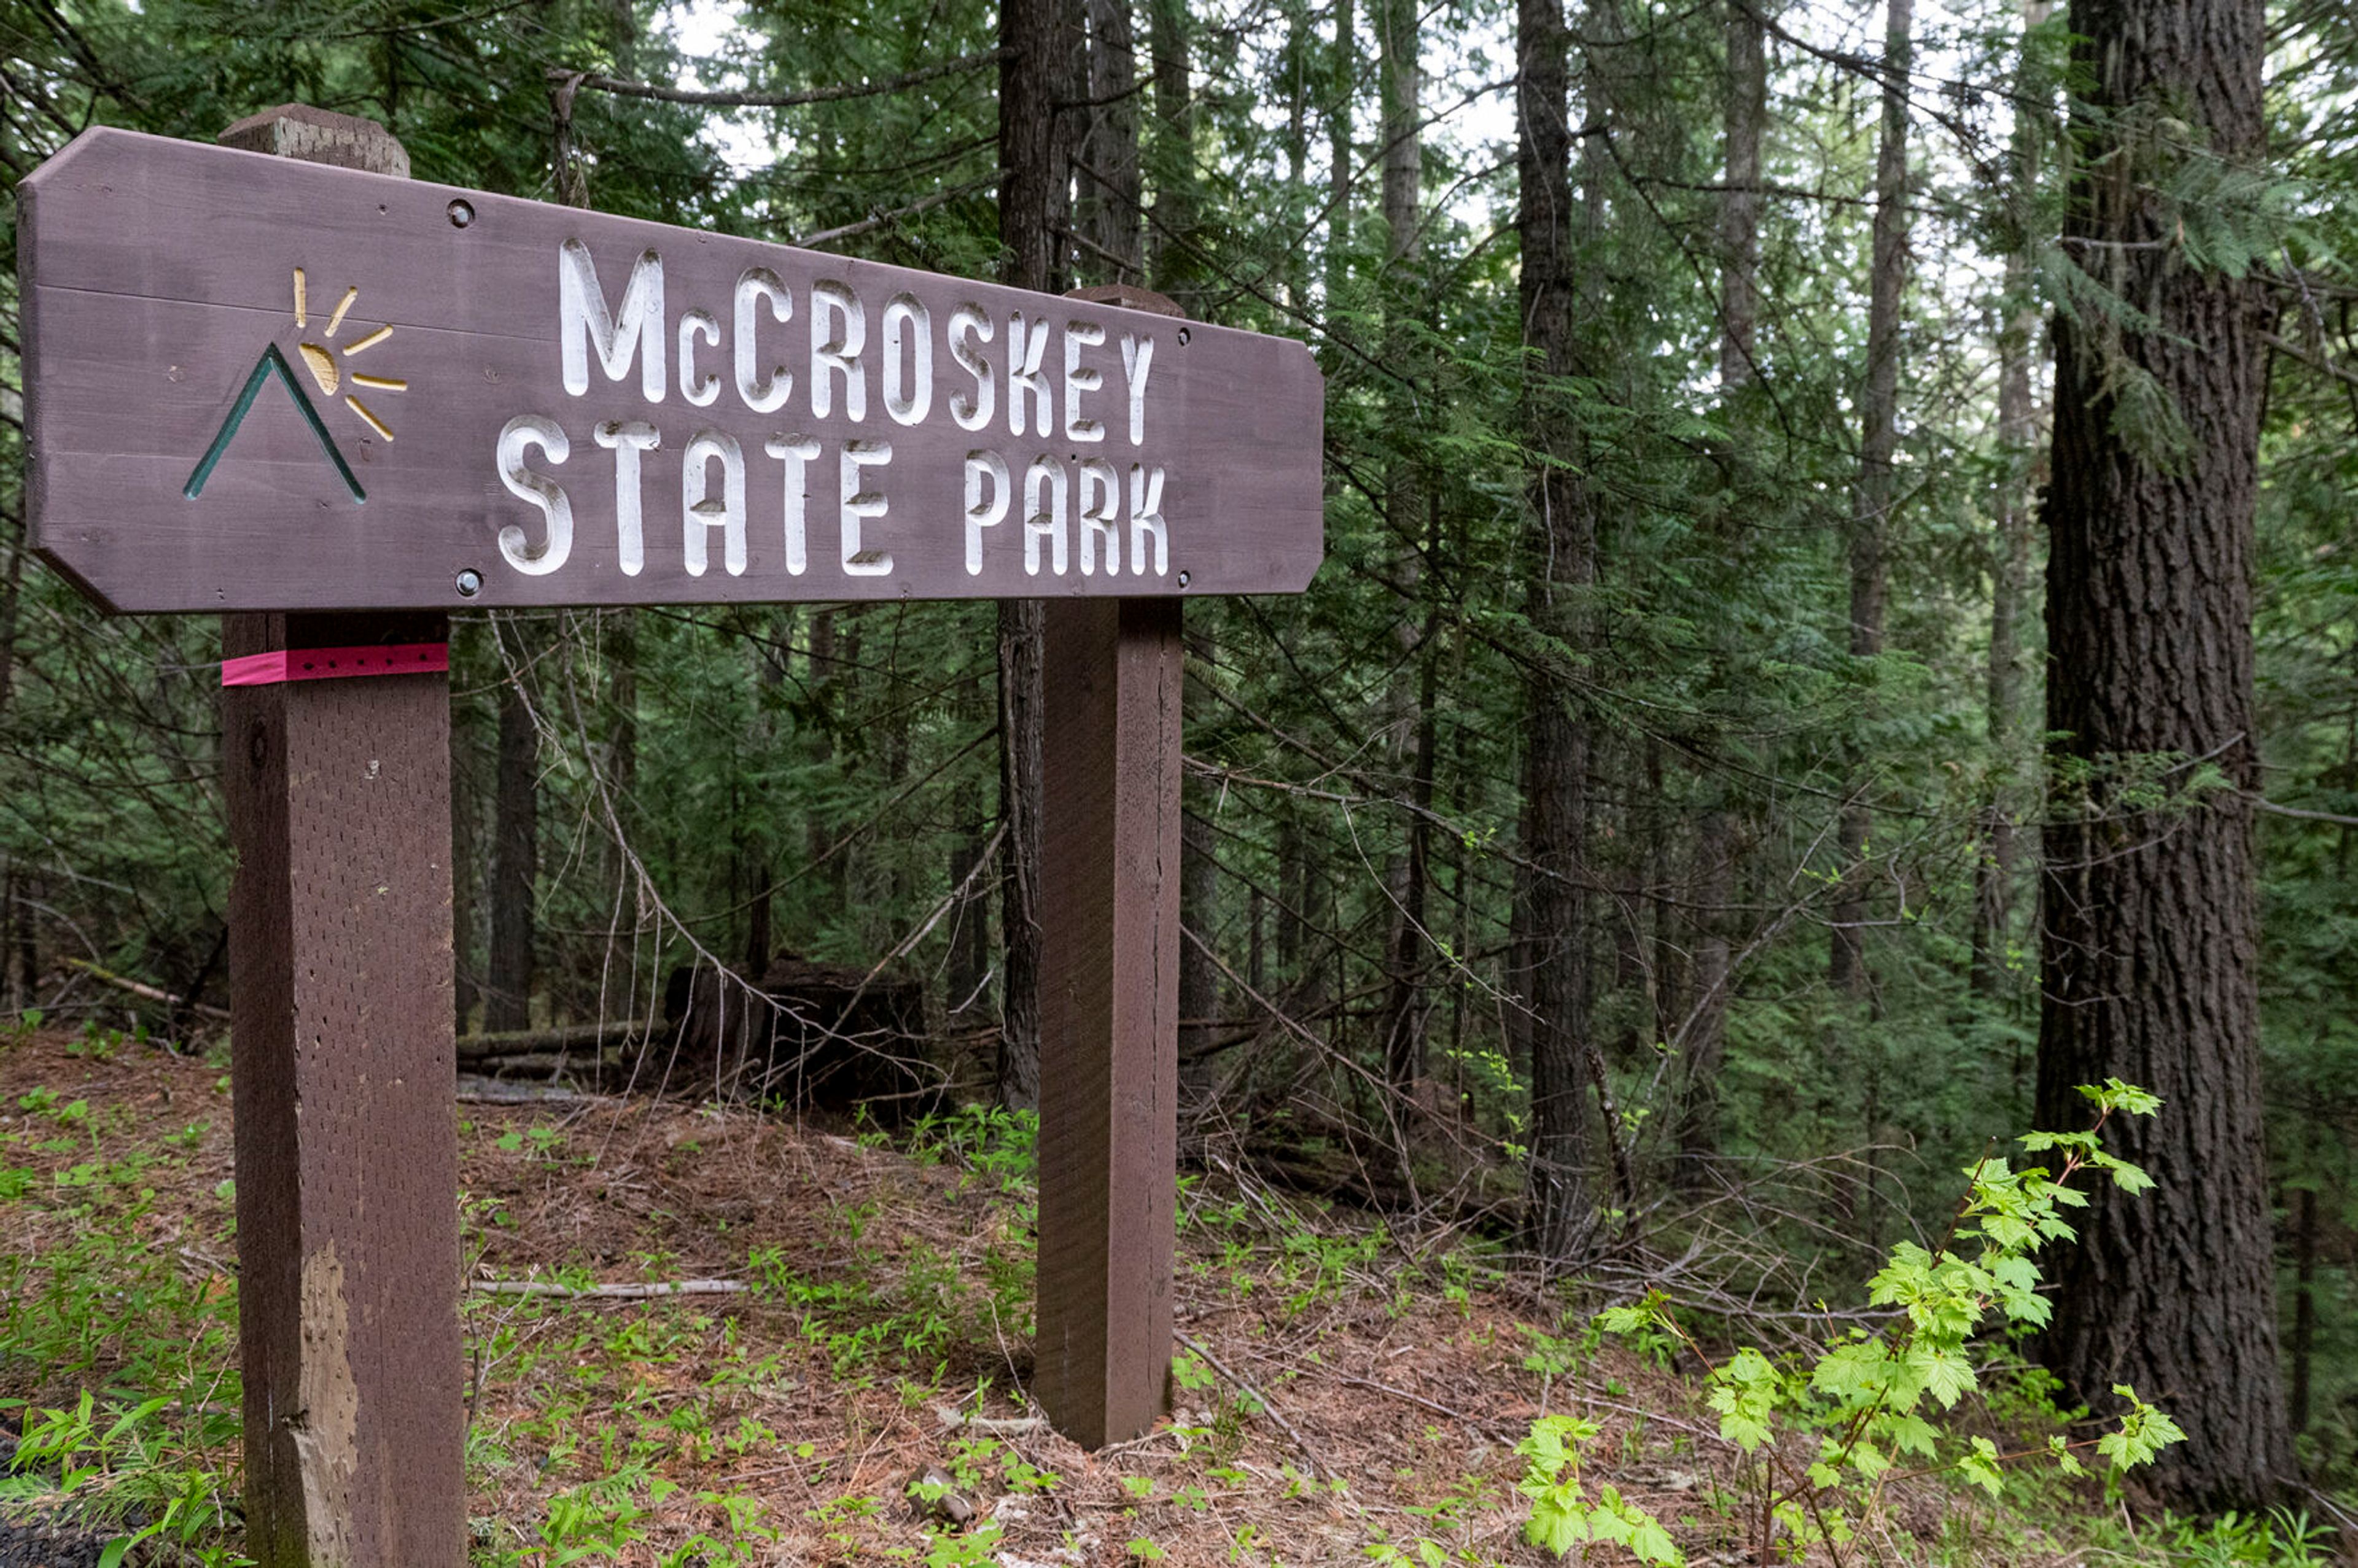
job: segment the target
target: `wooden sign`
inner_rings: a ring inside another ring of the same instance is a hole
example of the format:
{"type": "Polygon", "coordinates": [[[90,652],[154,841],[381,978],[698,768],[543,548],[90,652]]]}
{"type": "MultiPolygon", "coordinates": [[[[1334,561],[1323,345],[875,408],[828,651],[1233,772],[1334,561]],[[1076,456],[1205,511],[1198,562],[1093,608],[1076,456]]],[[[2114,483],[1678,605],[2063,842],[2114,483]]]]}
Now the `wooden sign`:
{"type": "Polygon", "coordinates": [[[100,128],[84,134],[18,187],[32,538],[41,554],[112,609],[189,611],[1292,592],[1304,589],[1321,559],[1322,381],[1302,344],[1122,308],[374,174],[100,128]]]}

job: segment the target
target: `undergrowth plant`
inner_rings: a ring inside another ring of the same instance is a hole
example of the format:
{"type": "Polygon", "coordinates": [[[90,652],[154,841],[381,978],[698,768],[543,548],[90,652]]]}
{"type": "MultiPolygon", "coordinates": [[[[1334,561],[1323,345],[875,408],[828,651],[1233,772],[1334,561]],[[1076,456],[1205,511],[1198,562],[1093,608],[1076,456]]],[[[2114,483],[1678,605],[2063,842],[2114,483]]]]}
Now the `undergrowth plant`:
{"type": "MultiPolygon", "coordinates": [[[[2080,1088],[2096,1111],[2085,1131],[2027,1133],[2017,1141],[2027,1154],[2061,1156],[2053,1174],[2043,1162],[2016,1169],[1993,1152],[1974,1165],[1945,1233],[1931,1249],[1902,1241],[1869,1283],[1870,1303],[1898,1310],[1887,1328],[1850,1331],[1812,1355],[1775,1357],[1749,1345],[1715,1362],[1677,1320],[1662,1294],[1600,1314],[1595,1322],[1609,1333],[1675,1336],[1707,1368],[1707,1404],[1718,1413],[1720,1436],[1753,1461],[1743,1523],[1757,1562],[1779,1549],[1795,1560],[1820,1544],[1841,1564],[1844,1548],[1895,1480],[1939,1475],[2002,1495],[2009,1466],[2037,1461],[2074,1477],[2088,1473],[2082,1455],[2091,1450],[2113,1479],[2184,1437],[2176,1422],[2122,1384],[2113,1390],[2129,1407],[2114,1431],[2077,1441],[2054,1433],[2044,1444],[2008,1454],[1987,1437],[1947,1432],[1927,1418],[1979,1388],[1989,1355],[1974,1339],[1993,1321],[2009,1330],[2037,1329],[2050,1318],[2034,1256],[2046,1243],[2074,1237],[2064,1212],[2088,1201],[2069,1184],[2084,1170],[2136,1195],[2153,1184],[2147,1173],[2103,1150],[2101,1130],[2114,1114],[2153,1115],[2159,1099],[2117,1079],[2080,1088]]],[[[1531,1506],[1526,1539],[1558,1554],[1588,1541],[1617,1543],[1649,1564],[1679,1564],[1682,1557],[1657,1519],[1607,1486],[1590,1495],[1580,1478],[1580,1450],[1598,1433],[1595,1423],[1560,1413],[1539,1418],[1519,1448],[1528,1465],[1520,1488],[1531,1506]]]]}

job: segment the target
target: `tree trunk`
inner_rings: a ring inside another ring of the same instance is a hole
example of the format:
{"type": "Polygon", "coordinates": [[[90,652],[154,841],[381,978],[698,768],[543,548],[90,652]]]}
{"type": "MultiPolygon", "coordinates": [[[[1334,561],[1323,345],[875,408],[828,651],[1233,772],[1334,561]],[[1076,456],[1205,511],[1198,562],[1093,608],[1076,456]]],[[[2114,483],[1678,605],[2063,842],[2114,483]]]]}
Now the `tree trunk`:
{"type": "Polygon", "coordinates": [[[1713,808],[1701,815],[1697,828],[1693,890],[1698,935],[1693,965],[1694,1011],[1683,1025],[1686,1075],[1681,1104],[1679,1135],[1679,1182],[1689,1188],[1700,1184],[1721,1150],[1718,1085],[1725,1062],[1728,989],[1732,982],[1728,930],[1733,913],[1733,837],[1729,812],[1713,808]]]}
{"type": "MultiPolygon", "coordinates": [[[[1719,359],[1723,397],[1732,425],[1744,418],[1741,391],[1757,382],[1759,243],[1763,144],[1767,121],[1768,63],[1765,15],[1751,0],[1728,0],[1723,25],[1728,92],[1724,107],[1724,185],[1720,211],[1722,312],[1719,359]]],[[[1683,1034],[1683,1070],[1679,1115],[1679,1183],[1693,1186],[1720,1151],[1719,1087],[1729,1007],[1734,831],[1724,784],[1707,779],[1705,803],[1696,817],[1690,872],[1693,1012],[1685,1018],[1668,1015],[1683,1034]]]]}
{"type": "MultiPolygon", "coordinates": [[[[1894,498],[1899,329],[1906,277],[1909,96],[1913,0],[1887,0],[1881,124],[1877,167],[1866,379],[1862,406],[1860,471],[1849,531],[1849,650],[1854,659],[1872,659],[1883,652],[1887,593],[1887,539],[1894,498]]],[[[1871,829],[1866,769],[1855,760],[1856,742],[1849,788],[1839,816],[1837,835],[1842,889],[1834,906],[1830,960],[1831,980],[1839,993],[1863,996],[1870,983],[1864,955],[1864,927],[1868,916],[1865,860],[1871,829]]]]}
{"type": "Polygon", "coordinates": [[[6,575],[0,579],[0,719],[5,718],[12,705],[16,649],[21,611],[23,567],[27,552],[21,537],[10,543],[6,575]]]}
{"type": "MultiPolygon", "coordinates": [[[[1982,824],[1983,853],[1977,863],[1970,980],[1974,993],[1995,1000],[2006,991],[2018,858],[2016,788],[2019,767],[2021,666],[2031,551],[2037,410],[2031,386],[2038,317],[2028,254],[2018,247],[2005,258],[2003,308],[2009,316],[1999,335],[1998,438],[2006,468],[1995,510],[1992,568],[1992,605],[1985,709],[1992,773],[1982,824]]],[[[2017,73],[2012,200],[2027,214],[2036,196],[2041,131],[2024,92],[2030,85],[2028,65],[2017,73]]],[[[2028,0],[2025,9],[2026,30],[2035,30],[2046,21],[2050,0],[2028,0]]]]}
{"type": "Polygon", "coordinates": [[[2153,319],[2147,333],[2057,320],[2048,584],[2050,782],[2042,888],[2042,1008],[2036,1117],[2043,1129],[2084,1126],[2086,1105],[2074,1087],[2116,1075],[2162,1097],[2161,1114],[2106,1131],[2115,1152],[2147,1169],[2158,1187],[2135,1199],[2100,1184],[2076,1222],[2081,1240],[2055,1262],[2054,1315],[2038,1351],[2064,1384],[2064,1400],[2112,1412],[2116,1381],[2165,1403],[2189,1434],[2140,1478],[2173,1505],[2246,1507],[2276,1494],[2293,1472],[2279,1366],[2261,1094],[2256,888],[2251,792],[2257,788],[2251,589],[2266,286],[2200,270],[2178,251],[2178,216],[2153,189],[2152,139],[2120,140],[2125,114],[2160,113],[2191,123],[2191,137],[2230,161],[2263,155],[2264,8],[2254,0],[2195,0],[2158,12],[2136,0],[2072,0],[2075,63],[2088,83],[2065,224],[2077,261],[2153,319]],[[2174,404],[2174,429],[2125,414],[2117,388],[2142,373],[2174,404]],[[2199,768],[2231,787],[2193,790],[2199,768]],[[2175,798],[2153,805],[2157,782],[2175,798]]]}
{"type": "Polygon", "coordinates": [[[2299,1190],[2295,1251],[2296,1286],[2295,1312],[2290,1352],[2291,1372],[2288,1425],[2294,1434],[2307,1431],[2310,1420],[2312,1356],[2316,1325],[2315,1287],[2318,1234],[2317,1191],[2312,1185],[2299,1190]]]}
{"type": "MultiPolygon", "coordinates": [[[[948,853],[948,886],[959,897],[951,917],[953,922],[946,968],[945,1015],[952,1031],[972,1027],[979,1014],[976,1008],[990,971],[988,898],[990,877],[977,872],[985,860],[991,824],[978,811],[967,819],[948,853]]],[[[976,681],[961,681],[953,711],[961,730],[979,729],[984,719],[983,692],[976,681]]]]}
{"type": "MultiPolygon", "coordinates": [[[[757,980],[768,968],[778,945],[774,926],[778,845],[768,801],[758,796],[739,806],[739,820],[742,824],[746,895],[749,901],[743,970],[757,980]]],[[[778,745],[773,717],[791,642],[793,613],[791,606],[754,611],[744,645],[750,656],[754,704],[745,744],[749,756],[768,759],[778,745]]]]}
{"type": "Polygon", "coordinates": [[[1203,1066],[1202,1049],[1217,1034],[1217,1021],[1220,1012],[1220,974],[1211,951],[1217,922],[1220,872],[1215,827],[1205,813],[1208,803],[1198,797],[1183,817],[1181,869],[1182,925],[1195,940],[1183,940],[1179,956],[1179,1010],[1183,1085],[1197,1092],[1208,1087],[1208,1076],[1190,1071],[1190,1057],[1203,1066]]]}
{"type": "Polygon", "coordinates": [[[1038,1104],[1039,1036],[1037,885],[1041,853],[1044,608],[1039,600],[1001,600],[998,611],[999,698],[1001,727],[1001,806],[1006,862],[1001,892],[1001,926],[1004,949],[997,1085],[1001,1104],[1010,1108],[1033,1108],[1038,1104]]]}
{"type": "MultiPolygon", "coordinates": [[[[480,704],[460,697],[454,699],[450,730],[453,893],[452,921],[454,1028],[458,1035],[469,1034],[481,995],[482,968],[479,967],[478,946],[483,935],[479,917],[485,884],[482,821],[483,793],[481,766],[480,704]]],[[[479,629],[452,626],[454,645],[461,634],[475,636],[479,629]]]]}
{"type": "Polygon", "coordinates": [[[531,663],[521,622],[511,621],[505,628],[508,656],[514,661],[500,688],[494,802],[493,860],[484,1026],[488,1031],[505,1032],[529,1028],[535,942],[535,889],[537,868],[537,741],[528,698],[522,685],[531,663]]]}
{"type": "Polygon", "coordinates": [[[633,806],[635,794],[638,744],[638,611],[625,607],[600,612],[599,620],[603,632],[608,671],[609,736],[602,772],[622,839],[611,847],[607,882],[627,907],[635,908],[636,890],[625,849],[636,819],[633,806]]]}
{"type": "MultiPolygon", "coordinates": [[[[1575,691],[1552,676],[1542,655],[1529,676],[1523,838],[1530,862],[1516,945],[1528,966],[1533,1126],[1530,1169],[1531,1243],[1546,1271],[1571,1260],[1585,1248],[1591,1227],[1583,1072],[1586,1029],[1586,911],[1582,886],[1590,737],[1575,691]]],[[[1571,216],[1568,35],[1560,0],[1518,0],[1519,296],[1525,343],[1540,379],[1528,397],[1536,467],[1528,487],[1533,509],[1529,611],[1536,633],[1564,646],[1579,645],[1580,596],[1594,576],[1595,523],[1585,485],[1570,464],[1574,443],[1552,381],[1572,372],[1575,292],[1571,216]]]]}
{"type": "MultiPolygon", "coordinates": [[[[1357,38],[1353,0],[1335,0],[1335,36],[1326,112],[1328,147],[1328,189],[1325,288],[1329,304],[1341,298],[1347,278],[1352,217],[1351,189],[1355,174],[1353,135],[1357,38]]],[[[1330,361],[1335,350],[1329,345],[1325,351],[1330,361]]]]}
{"type": "MultiPolygon", "coordinates": [[[[32,1004],[37,984],[37,957],[33,952],[33,912],[24,904],[23,877],[11,860],[0,879],[0,979],[5,979],[5,1000],[12,1010],[20,1011],[32,1004]],[[24,944],[24,962],[18,966],[18,943],[24,944]]],[[[23,563],[27,553],[21,535],[9,542],[8,567],[5,579],[0,579],[0,720],[4,720],[12,704],[16,638],[20,611],[23,563]]]]}
{"type": "Polygon", "coordinates": [[[1136,74],[1134,41],[1130,0],[1085,0],[1087,34],[1087,107],[1080,137],[1076,224],[1087,246],[1078,263],[1083,273],[1097,282],[1136,283],[1142,277],[1142,200],[1137,102],[1132,92],[1136,74]]]}
{"type": "Polygon", "coordinates": [[[1192,100],[1192,49],[1186,0],[1148,0],[1153,105],[1158,130],[1155,197],[1151,225],[1153,286],[1174,301],[1184,317],[1199,317],[1202,265],[1195,252],[1199,218],[1195,120],[1192,100]]]}
{"type": "Polygon", "coordinates": [[[1758,243],[1763,139],[1767,118],[1766,20],[1752,0],[1727,0],[1723,27],[1728,81],[1724,113],[1724,190],[1719,211],[1722,254],[1722,324],[1720,373],[1724,391],[1732,392],[1756,380],[1758,243]]]}
{"type": "MultiPolygon", "coordinates": [[[[1000,1099],[1011,1109],[1037,1106],[1039,1032],[1037,889],[1041,850],[1042,686],[1044,610],[1038,600],[1006,600],[998,604],[999,700],[1001,725],[1001,800],[1007,871],[1002,882],[1002,933],[1005,955],[998,1073],[1000,1099]]],[[[1086,50],[1073,49],[1069,0],[1004,0],[1001,5],[999,145],[1002,169],[999,216],[1003,284],[1041,292],[1055,291],[1061,270],[1055,236],[1065,222],[1069,170],[1060,145],[1055,104],[1072,93],[1075,60],[1086,61],[1086,50]]]]}
{"type": "MultiPolygon", "coordinates": [[[[1430,531],[1427,489],[1418,449],[1429,416],[1422,400],[1431,393],[1416,345],[1426,304],[1422,267],[1420,28],[1418,0],[1378,0],[1377,23],[1380,52],[1381,207],[1388,237],[1382,294],[1386,323],[1385,358],[1396,379],[1392,386],[1386,511],[1394,585],[1402,597],[1393,619],[1394,662],[1382,721],[1391,779],[1408,794],[1430,795],[1431,743],[1423,715],[1424,627],[1419,610],[1422,574],[1422,544],[1430,531]]],[[[1420,816],[1411,812],[1404,822],[1403,842],[1385,864],[1390,984],[1379,1027],[1389,1085],[1401,1117],[1422,1056],[1422,1009],[1421,914],[1430,841],[1420,816]]]]}

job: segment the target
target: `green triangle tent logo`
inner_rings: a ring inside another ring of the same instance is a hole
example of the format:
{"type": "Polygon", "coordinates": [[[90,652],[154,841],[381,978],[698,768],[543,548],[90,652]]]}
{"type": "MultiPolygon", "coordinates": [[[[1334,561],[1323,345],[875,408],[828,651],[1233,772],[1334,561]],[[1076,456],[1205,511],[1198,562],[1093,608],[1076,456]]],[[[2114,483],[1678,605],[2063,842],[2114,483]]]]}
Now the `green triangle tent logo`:
{"type": "Polygon", "coordinates": [[[184,497],[197,499],[267,382],[275,378],[285,389],[308,426],[355,504],[365,502],[365,492],[335,445],[314,406],[296,379],[287,360],[275,342],[265,349],[215,437],[183,487],[184,497]]]}

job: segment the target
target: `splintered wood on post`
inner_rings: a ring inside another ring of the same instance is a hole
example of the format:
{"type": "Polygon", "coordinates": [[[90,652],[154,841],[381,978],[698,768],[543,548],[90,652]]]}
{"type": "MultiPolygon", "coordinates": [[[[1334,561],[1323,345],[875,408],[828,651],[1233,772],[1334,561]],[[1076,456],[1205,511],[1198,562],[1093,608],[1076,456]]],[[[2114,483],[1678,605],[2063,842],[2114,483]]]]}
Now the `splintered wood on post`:
{"type": "Polygon", "coordinates": [[[1294,592],[1321,560],[1322,380],[1301,343],[1146,313],[499,196],[100,128],[84,134],[21,184],[21,267],[33,541],[44,557],[117,611],[172,611],[1294,592]]]}

